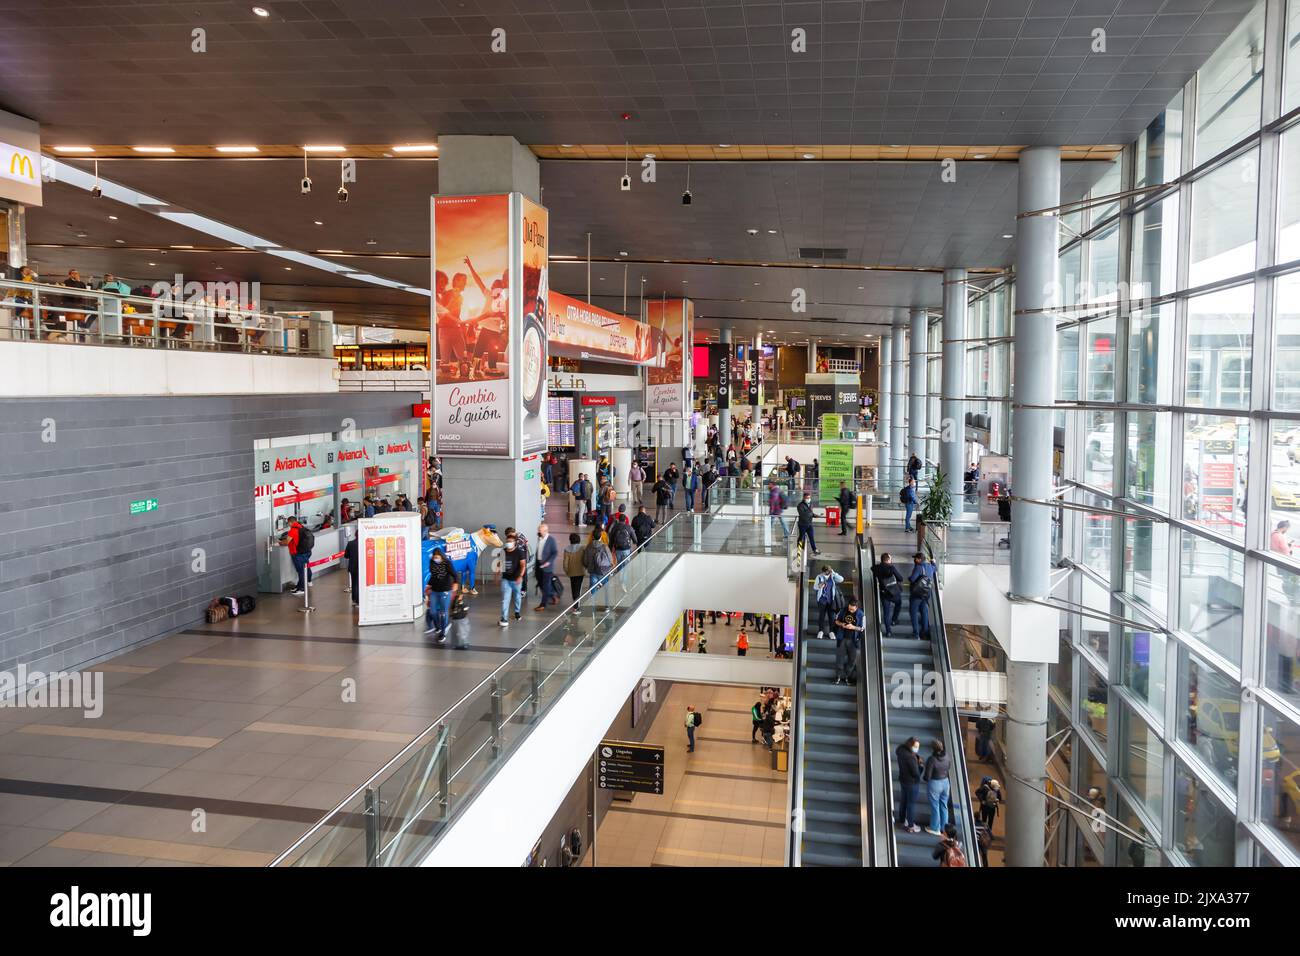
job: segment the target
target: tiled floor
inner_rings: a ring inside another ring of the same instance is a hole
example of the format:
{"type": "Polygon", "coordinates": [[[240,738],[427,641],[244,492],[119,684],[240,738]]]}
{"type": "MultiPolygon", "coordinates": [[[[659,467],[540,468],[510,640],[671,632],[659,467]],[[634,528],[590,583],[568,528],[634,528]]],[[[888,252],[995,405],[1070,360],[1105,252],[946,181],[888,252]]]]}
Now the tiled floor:
{"type": "Polygon", "coordinates": [[[602,823],[597,836],[596,859],[597,866],[782,866],[785,858],[788,774],[771,770],[771,754],[760,744],[752,743],[749,709],[757,694],[748,688],[674,684],[649,732],[647,741],[665,745],[666,784],[663,796],[636,794],[630,802],[616,801],[602,823]],[[684,721],[686,704],[693,704],[704,714],[695,752],[687,754],[684,721]]]}

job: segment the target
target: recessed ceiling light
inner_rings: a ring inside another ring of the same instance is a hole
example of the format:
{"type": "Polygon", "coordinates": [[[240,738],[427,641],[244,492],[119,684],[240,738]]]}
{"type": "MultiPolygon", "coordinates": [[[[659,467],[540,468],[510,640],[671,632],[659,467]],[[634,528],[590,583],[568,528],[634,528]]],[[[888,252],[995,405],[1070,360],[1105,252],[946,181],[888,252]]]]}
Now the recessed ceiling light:
{"type": "Polygon", "coordinates": [[[341,152],[345,150],[345,147],[341,145],[306,145],[302,148],[307,152],[341,152]]]}
{"type": "Polygon", "coordinates": [[[259,153],[259,147],[251,145],[232,145],[230,146],[219,146],[215,147],[217,152],[222,153],[259,153]]]}
{"type": "Polygon", "coordinates": [[[565,143],[561,144],[562,148],[572,148],[574,144],[565,143]]]}
{"type": "Polygon", "coordinates": [[[891,144],[890,148],[905,148],[900,144],[891,144]]]}
{"type": "Polygon", "coordinates": [[[760,284],[760,283],[756,281],[751,284],[754,286],[759,286],[760,284]]]}
{"type": "Polygon", "coordinates": [[[774,229],[769,229],[767,230],[768,234],[773,235],[777,234],[778,230],[774,229]]]}
{"type": "Polygon", "coordinates": [[[321,249],[316,251],[321,254],[342,254],[344,250],[338,249],[321,249]]]}
{"type": "Polygon", "coordinates": [[[750,228],[746,230],[747,234],[751,236],[755,236],[758,234],[758,230],[754,228],[750,228]]]}
{"type": "Polygon", "coordinates": [[[366,244],[372,246],[377,244],[377,240],[373,238],[366,239],[366,244]]]}
{"type": "Polygon", "coordinates": [[[118,238],[114,240],[115,243],[122,244],[126,241],[125,240],[120,238],[118,238]]]}
{"type": "Polygon", "coordinates": [[[252,8],[252,11],[256,16],[264,18],[269,17],[270,13],[267,9],[259,6],[252,8]]]}
{"type": "Polygon", "coordinates": [[[807,160],[814,159],[816,154],[811,153],[804,153],[801,157],[807,160]]]}
{"type": "Polygon", "coordinates": [[[1003,234],[1002,237],[1004,239],[1010,239],[1014,238],[1013,234],[1003,234]]]}
{"type": "Polygon", "coordinates": [[[976,160],[982,160],[987,158],[987,154],[980,153],[978,154],[974,154],[973,158],[976,160]]]}
{"type": "Polygon", "coordinates": [[[688,284],[688,280],[681,280],[682,284],[688,284]]]}
{"type": "Polygon", "coordinates": [[[323,221],[318,220],[314,220],[314,224],[317,226],[323,226],[323,221]]]}
{"type": "Polygon", "coordinates": [[[717,145],[720,148],[730,148],[732,144],[722,143],[721,143],[717,145]]]}
{"type": "Polygon", "coordinates": [[[284,266],[285,271],[292,271],[292,267],[290,267],[286,266],[285,268],[284,266]]]}
{"type": "Polygon", "coordinates": [[[133,151],[144,153],[154,153],[165,154],[174,153],[174,148],[167,146],[133,146],[133,151]]]}
{"type": "Polygon", "coordinates": [[[149,262],[148,265],[152,267],[157,265],[156,264],[155,262],[154,262],[149,262]]]}
{"type": "Polygon", "coordinates": [[[114,220],[114,221],[118,219],[119,218],[115,215],[110,214],[108,217],[109,220],[114,220]]]}
{"type": "Polygon", "coordinates": [[[88,233],[82,232],[75,233],[75,237],[80,239],[88,237],[88,233]]]}
{"type": "Polygon", "coordinates": [[[193,245],[180,245],[172,244],[169,248],[178,249],[190,249],[194,248],[193,245]]]}
{"type": "Polygon", "coordinates": [[[62,153],[91,153],[95,151],[93,147],[89,146],[71,145],[69,146],[57,146],[51,147],[56,151],[62,153]]]}
{"type": "Polygon", "coordinates": [[[621,256],[626,256],[629,254],[625,251],[620,251],[619,254],[621,256]]]}
{"type": "Polygon", "coordinates": [[[213,267],[217,270],[224,270],[224,267],[220,265],[216,265],[213,267]]]}
{"type": "Polygon", "coordinates": [[[864,290],[865,287],[860,285],[860,286],[857,287],[859,291],[860,290],[864,290]]]}
{"type": "Polygon", "coordinates": [[[424,144],[414,144],[394,145],[392,148],[393,152],[400,153],[429,152],[436,152],[439,148],[437,144],[428,143],[424,144]]]}

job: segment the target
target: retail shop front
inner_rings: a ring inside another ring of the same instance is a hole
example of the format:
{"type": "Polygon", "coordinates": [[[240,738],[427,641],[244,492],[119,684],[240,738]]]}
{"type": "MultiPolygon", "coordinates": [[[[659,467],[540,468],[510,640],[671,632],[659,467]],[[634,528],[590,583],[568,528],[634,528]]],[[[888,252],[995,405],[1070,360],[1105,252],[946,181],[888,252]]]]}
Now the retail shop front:
{"type": "Polygon", "coordinates": [[[422,490],[422,450],[420,430],[415,424],[404,428],[355,430],[257,440],[254,455],[259,592],[276,594],[295,584],[298,578],[287,546],[279,543],[293,517],[314,533],[315,540],[309,564],[315,574],[338,566],[347,542],[356,532],[355,520],[364,513],[364,500],[370,497],[378,509],[394,509],[401,495],[415,502],[422,490]]]}

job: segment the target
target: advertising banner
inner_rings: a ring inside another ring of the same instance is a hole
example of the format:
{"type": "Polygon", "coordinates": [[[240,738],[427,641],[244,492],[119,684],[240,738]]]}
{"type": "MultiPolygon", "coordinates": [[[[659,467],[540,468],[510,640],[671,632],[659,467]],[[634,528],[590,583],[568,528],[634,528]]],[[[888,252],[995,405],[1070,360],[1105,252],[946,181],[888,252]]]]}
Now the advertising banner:
{"type": "Polygon", "coordinates": [[[824,413],[821,417],[821,437],[825,440],[832,440],[841,438],[841,418],[838,414],[830,413],[824,413]]]}
{"type": "Polygon", "coordinates": [[[652,362],[658,354],[658,332],[645,322],[619,315],[553,291],[549,297],[547,310],[549,343],[552,354],[581,359],[598,359],[611,362],[642,365],[652,362]]]}
{"type": "Polygon", "coordinates": [[[520,329],[518,337],[518,377],[522,409],[520,442],[518,452],[521,456],[543,451],[548,447],[547,406],[549,278],[548,253],[549,219],[547,210],[526,197],[517,196],[520,206],[517,215],[521,222],[521,281],[515,285],[521,290],[521,302],[516,311],[512,300],[512,311],[521,317],[511,326],[520,329]]]}
{"type": "Polygon", "coordinates": [[[714,370],[718,410],[730,409],[731,357],[731,351],[728,345],[709,345],[710,357],[710,363],[714,370]]]}
{"type": "Polygon", "coordinates": [[[434,198],[432,209],[434,356],[431,432],[437,453],[446,456],[493,457],[511,455],[512,402],[510,323],[511,233],[510,194],[434,198]]]}
{"type": "Polygon", "coordinates": [[[836,503],[841,481],[851,491],[853,490],[854,470],[854,449],[852,443],[822,442],[819,447],[820,456],[819,467],[819,504],[825,505],[836,503]]]}
{"type": "Polygon", "coordinates": [[[414,512],[396,512],[371,518],[361,518],[357,520],[360,602],[359,625],[398,623],[414,621],[423,609],[423,575],[421,564],[420,515],[414,512]]]}
{"type": "Polygon", "coordinates": [[[646,301],[647,322],[657,333],[657,357],[654,365],[647,369],[646,411],[650,414],[669,415],[684,415],[687,410],[687,391],[692,381],[689,357],[693,331],[693,304],[687,300],[661,300],[646,301]]]}
{"type": "Polygon", "coordinates": [[[380,436],[374,439],[378,446],[377,460],[380,465],[391,466],[399,462],[420,458],[421,448],[419,433],[413,430],[407,432],[380,436]]]}
{"type": "Polygon", "coordinates": [[[760,372],[759,359],[751,350],[750,357],[746,359],[747,398],[750,405],[755,406],[761,404],[760,391],[760,372]]]}

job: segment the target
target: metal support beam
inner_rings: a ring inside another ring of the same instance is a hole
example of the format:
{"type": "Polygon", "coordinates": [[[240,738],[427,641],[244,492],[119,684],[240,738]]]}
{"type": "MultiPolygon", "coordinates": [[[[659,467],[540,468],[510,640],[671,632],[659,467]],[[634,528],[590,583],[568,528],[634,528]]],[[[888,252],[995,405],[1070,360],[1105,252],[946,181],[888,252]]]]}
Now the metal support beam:
{"type": "Polygon", "coordinates": [[[891,397],[892,403],[889,469],[887,476],[892,482],[901,484],[906,463],[908,443],[907,438],[908,430],[907,425],[908,405],[906,383],[906,320],[902,319],[895,327],[893,355],[891,397]]]}
{"type": "Polygon", "coordinates": [[[924,463],[926,459],[927,405],[927,371],[928,311],[921,308],[913,308],[910,312],[910,336],[909,383],[908,450],[924,463]]]}
{"type": "Polygon", "coordinates": [[[939,462],[944,472],[954,508],[954,516],[960,515],[965,498],[963,481],[965,449],[966,348],[963,339],[966,324],[967,274],[966,269],[950,269],[944,271],[944,310],[942,320],[941,405],[939,462]]]}

